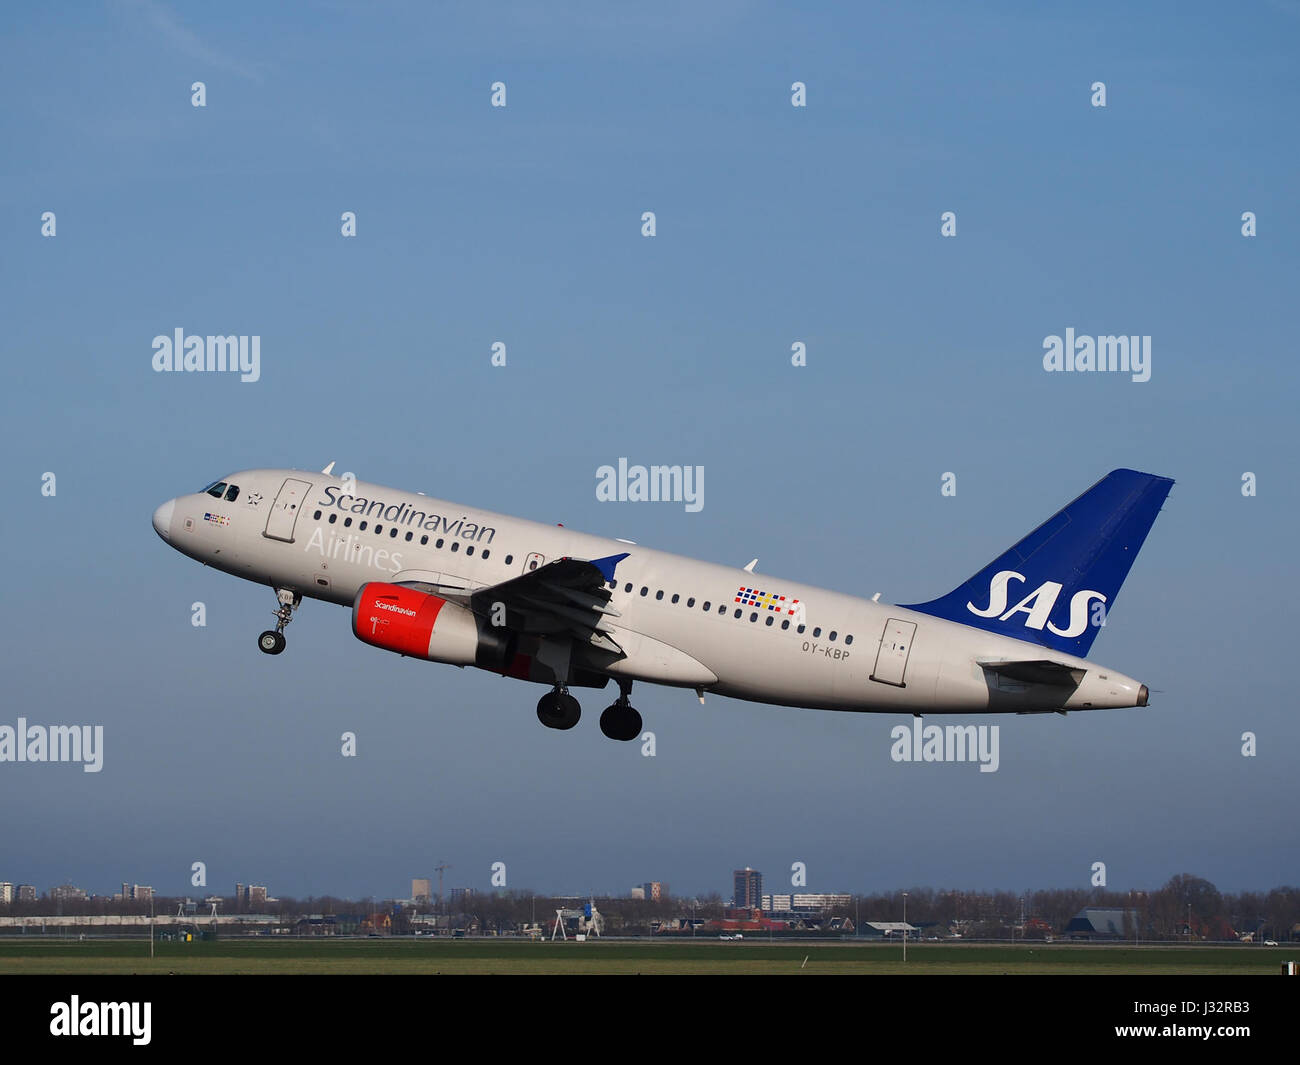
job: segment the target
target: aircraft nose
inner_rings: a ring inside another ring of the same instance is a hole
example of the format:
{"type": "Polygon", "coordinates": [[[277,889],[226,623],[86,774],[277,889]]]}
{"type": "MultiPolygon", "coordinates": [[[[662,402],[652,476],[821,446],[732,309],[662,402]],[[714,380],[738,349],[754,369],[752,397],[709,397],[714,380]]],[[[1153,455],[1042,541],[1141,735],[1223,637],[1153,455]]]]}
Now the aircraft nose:
{"type": "Polygon", "coordinates": [[[155,510],[152,520],[153,526],[157,534],[165,541],[170,542],[170,529],[174,508],[174,499],[164,503],[155,510]]]}

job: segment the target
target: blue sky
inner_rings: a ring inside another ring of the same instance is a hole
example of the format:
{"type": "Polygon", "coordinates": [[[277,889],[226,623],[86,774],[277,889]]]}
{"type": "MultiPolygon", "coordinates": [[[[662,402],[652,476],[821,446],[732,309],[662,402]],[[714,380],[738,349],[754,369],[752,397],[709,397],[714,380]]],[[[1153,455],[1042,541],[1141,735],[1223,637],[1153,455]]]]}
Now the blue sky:
{"type": "Polygon", "coordinates": [[[1105,861],[1110,888],[1147,888],[1189,871],[1235,891],[1297,881],[1293,608],[1295,564],[1296,63],[1300,5],[844,5],[802,13],[763,3],[620,5],[211,5],[122,2],[13,11],[0,46],[3,351],[3,484],[10,522],[3,638],[7,722],[103,723],[105,770],[0,763],[0,880],[111,891],[124,879],[188,893],[191,862],[206,861],[210,891],[263,882],[276,894],[402,895],[441,859],[454,865],[447,884],[487,889],[493,861],[519,890],[619,892],[653,878],[682,893],[730,890],[730,870],[750,864],[778,888],[795,860],[807,863],[811,890],[871,892],[903,887],[1087,887],[1092,862],[1105,861]],[[266,465],[318,469],[331,461],[365,479],[722,562],[900,603],[946,592],[1113,467],[1135,467],[1178,481],[1091,656],[1158,689],[1150,710],[1000,720],[1000,771],[890,761],[891,716],[790,711],[640,686],[636,696],[658,756],[604,740],[594,723],[606,693],[586,693],[584,723],[567,735],[537,725],[534,685],[389,657],[354,640],[345,610],[308,603],[277,660],[256,652],[274,597],[170,552],[149,527],[156,504],[235,470],[266,465]],[[152,337],[176,330],[261,336],[261,381],[151,372],[152,337]],[[705,466],[705,507],[596,502],[595,469],[618,460],[705,466]],[[1152,379],[1043,372],[1042,341],[1065,332],[1152,336],[1152,379]],[[342,731],[358,733],[358,758],[339,758],[342,731]],[[340,236],[341,212],[356,211],[358,236],[340,236]],[[957,213],[957,236],[940,237],[941,212],[957,213]],[[492,82],[506,82],[507,107],[489,106],[492,82]],[[489,365],[492,342],[507,343],[508,366],[489,365]],[[807,107],[790,106],[792,82],[807,83],[807,107]],[[1090,106],[1092,82],[1106,82],[1107,107],[1090,106]],[[656,212],[657,236],[641,237],[641,212],[656,212]],[[1257,733],[1258,756],[1241,756],[1242,732],[1257,733]],[[189,625],[193,601],[206,603],[207,627],[189,625]],[[808,366],[789,365],[794,341],[807,344],[808,366]],[[1256,213],[1258,237],[1241,236],[1242,212],[1256,213]],[[192,82],[206,83],[207,107],[191,107],[192,82]],[[57,237],[40,236],[44,211],[56,212],[57,237]]]}

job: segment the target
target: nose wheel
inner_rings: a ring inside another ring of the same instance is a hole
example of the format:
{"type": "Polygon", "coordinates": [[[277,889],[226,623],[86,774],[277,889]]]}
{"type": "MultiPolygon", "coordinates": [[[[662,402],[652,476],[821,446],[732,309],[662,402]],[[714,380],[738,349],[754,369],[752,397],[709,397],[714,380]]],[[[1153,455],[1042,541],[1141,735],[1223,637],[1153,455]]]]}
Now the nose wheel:
{"type": "Polygon", "coordinates": [[[276,590],[280,606],[274,613],[278,622],[273,630],[266,630],[258,636],[258,647],[263,653],[274,655],[282,653],[286,645],[286,639],[283,634],[283,630],[293,619],[293,612],[301,603],[301,595],[288,589],[278,588],[276,590]]]}
{"type": "Polygon", "coordinates": [[[581,714],[580,705],[575,697],[569,694],[567,688],[557,687],[542,697],[537,704],[537,715],[540,722],[549,729],[567,730],[573,728],[579,721],[581,714]]]}
{"type": "Polygon", "coordinates": [[[637,739],[641,734],[643,723],[640,713],[629,704],[631,681],[619,679],[620,697],[616,702],[605,709],[600,718],[600,727],[603,734],[608,738],[619,741],[629,741],[637,739]]]}

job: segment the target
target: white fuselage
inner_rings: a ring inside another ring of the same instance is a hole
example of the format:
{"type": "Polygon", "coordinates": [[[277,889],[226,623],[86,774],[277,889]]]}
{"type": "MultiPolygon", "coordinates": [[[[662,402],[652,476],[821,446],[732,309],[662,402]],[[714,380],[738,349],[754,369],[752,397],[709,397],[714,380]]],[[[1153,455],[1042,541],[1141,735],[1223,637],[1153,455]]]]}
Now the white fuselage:
{"type": "Polygon", "coordinates": [[[626,657],[600,667],[609,676],[692,688],[751,701],[832,710],[926,713],[1026,712],[1145,706],[1146,692],[1137,681],[1069,654],[909,610],[785,580],[371,484],[316,473],[266,469],[233,474],[225,480],[239,489],[234,501],[202,493],[178,497],[158,509],[154,526],[173,547],[196,560],[249,580],[335,604],[350,605],[366,582],[415,582],[485,589],[559,558],[595,559],[627,552],[612,581],[609,626],[626,657]],[[983,667],[991,661],[1048,661],[1084,671],[1077,687],[1066,690],[1016,682],[983,667]],[[301,482],[287,497],[289,481],[301,482]]]}

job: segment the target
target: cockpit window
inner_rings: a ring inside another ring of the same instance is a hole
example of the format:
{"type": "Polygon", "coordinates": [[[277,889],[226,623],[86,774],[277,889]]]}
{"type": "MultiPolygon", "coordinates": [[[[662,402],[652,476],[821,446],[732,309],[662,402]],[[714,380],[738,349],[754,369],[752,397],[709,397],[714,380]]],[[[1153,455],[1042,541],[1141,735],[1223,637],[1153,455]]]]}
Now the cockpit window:
{"type": "Polygon", "coordinates": [[[237,499],[239,492],[238,486],[231,484],[228,488],[225,495],[225,500],[233,502],[237,499]]]}
{"type": "Polygon", "coordinates": [[[226,482],[215,482],[203,491],[216,498],[220,499],[223,495],[227,487],[226,482]]]}

